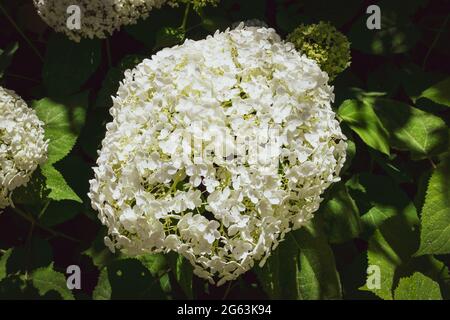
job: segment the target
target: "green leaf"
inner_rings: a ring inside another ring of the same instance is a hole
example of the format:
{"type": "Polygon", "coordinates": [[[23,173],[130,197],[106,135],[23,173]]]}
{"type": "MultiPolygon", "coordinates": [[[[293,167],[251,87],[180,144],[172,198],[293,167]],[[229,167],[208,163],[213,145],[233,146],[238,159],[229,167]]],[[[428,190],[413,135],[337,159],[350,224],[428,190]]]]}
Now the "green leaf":
{"type": "Polygon", "coordinates": [[[108,267],[108,277],[111,287],[111,299],[163,299],[167,297],[161,288],[159,279],[152,276],[150,272],[141,262],[136,259],[122,259],[113,261],[108,267]]]}
{"type": "Polygon", "coordinates": [[[373,100],[375,109],[385,128],[389,131],[391,139],[391,146],[401,150],[406,150],[411,152],[413,159],[423,159],[441,153],[447,149],[448,145],[448,128],[442,119],[434,115],[400,102],[387,99],[379,98],[373,100]]]}
{"type": "Polygon", "coordinates": [[[398,286],[395,290],[394,294],[395,300],[442,300],[440,289],[438,284],[431,279],[416,271],[411,277],[405,278],[401,278],[398,286]]]}
{"type": "Polygon", "coordinates": [[[7,268],[7,262],[12,252],[12,247],[5,252],[3,254],[0,258],[0,281],[2,281],[8,275],[7,268]]]}
{"type": "Polygon", "coordinates": [[[378,266],[380,270],[381,282],[380,288],[371,288],[363,287],[362,290],[371,291],[382,299],[389,300],[393,299],[392,291],[395,284],[398,280],[398,276],[397,272],[400,267],[409,263],[412,255],[418,246],[418,238],[417,229],[413,220],[406,215],[399,212],[394,217],[387,220],[376,230],[370,238],[367,253],[369,266],[373,265],[378,266]]]}
{"type": "Polygon", "coordinates": [[[450,77],[449,77],[444,80],[440,82],[435,84],[424,91],[420,94],[419,98],[426,98],[436,103],[447,106],[450,106],[450,77]]]}
{"type": "Polygon", "coordinates": [[[71,291],[68,289],[66,279],[64,274],[58,272],[53,269],[53,263],[47,267],[41,268],[33,272],[32,277],[32,281],[35,288],[38,289],[40,296],[46,295],[49,291],[55,291],[65,300],[74,300],[74,297],[71,291]]]}
{"type": "Polygon", "coordinates": [[[34,102],[35,109],[38,116],[45,124],[45,137],[50,140],[48,150],[48,164],[53,164],[66,156],[72,149],[76,141],[85,120],[85,112],[88,102],[88,93],[85,92],[61,101],[61,100],[56,101],[49,98],[45,98],[34,102]]]}
{"type": "Polygon", "coordinates": [[[169,258],[169,264],[175,276],[177,282],[180,286],[184,293],[188,299],[193,299],[193,288],[192,284],[193,276],[193,268],[189,261],[182,256],[171,252],[168,256],[169,258]]]}
{"type": "Polygon", "coordinates": [[[10,64],[13,58],[15,53],[19,47],[19,46],[18,42],[15,42],[6,47],[6,49],[0,49],[0,79],[2,79],[4,72],[10,64]]]}
{"type": "Polygon", "coordinates": [[[168,266],[168,264],[166,258],[163,254],[159,253],[155,253],[157,254],[147,254],[136,257],[151,273],[153,277],[160,277],[167,272],[168,266]]]}
{"type": "Polygon", "coordinates": [[[52,249],[48,241],[42,239],[36,236],[29,239],[26,244],[18,247],[13,248],[12,252],[7,261],[6,266],[7,274],[28,273],[35,269],[47,266],[52,262],[53,256],[52,249]]]}
{"type": "Polygon", "coordinates": [[[355,201],[362,215],[361,220],[365,235],[369,235],[391,217],[398,216],[405,217],[409,225],[417,225],[419,222],[416,209],[414,205],[408,197],[397,185],[393,180],[386,176],[374,175],[367,173],[363,173],[358,175],[353,176],[346,184],[349,189],[349,193],[355,201]]]}
{"type": "Polygon", "coordinates": [[[78,43],[73,42],[63,35],[55,33],[49,39],[43,70],[43,82],[48,91],[49,95],[53,97],[61,97],[75,93],[79,91],[81,87],[97,69],[101,60],[101,42],[98,40],[90,40],[84,39],[78,43]]]}
{"type": "Polygon", "coordinates": [[[51,191],[47,198],[57,201],[66,200],[72,200],[77,202],[82,203],[82,201],[76,193],[72,189],[67,183],[61,173],[54,168],[51,164],[46,164],[41,167],[42,173],[46,178],[46,185],[51,191]]]}
{"type": "Polygon", "coordinates": [[[434,171],[430,179],[421,216],[421,244],[417,255],[430,254],[450,254],[450,159],[447,155],[441,162],[434,171]]]}
{"type": "Polygon", "coordinates": [[[324,299],[341,299],[341,286],[338,273],[336,267],[333,253],[327,241],[317,216],[311,223],[296,231],[288,233],[285,240],[266,262],[263,268],[255,270],[263,288],[270,298],[275,299],[303,299],[307,300],[324,299]]]}
{"type": "Polygon", "coordinates": [[[332,187],[329,200],[322,204],[318,213],[321,214],[324,220],[324,230],[330,243],[342,243],[357,237],[360,233],[362,228],[361,229],[360,213],[354,201],[351,197],[344,183],[338,183],[332,187]]]}
{"type": "Polygon", "coordinates": [[[99,277],[98,282],[93,292],[93,299],[96,300],[110,300],[111,298],[111,285],[108,278],[108,272],[107,267],[106,267],[101,270],[99,277]]]}
{"type": "Polygon", "coordinates": [[[388,133],[375,113],[371,105],[365,101],[351,100],[345,100],[338,109],[338,114],[344,122],[348,124],[350,128],[356,132],[367,145],[388,155],[389,155],[389,138],[388,133]]]}

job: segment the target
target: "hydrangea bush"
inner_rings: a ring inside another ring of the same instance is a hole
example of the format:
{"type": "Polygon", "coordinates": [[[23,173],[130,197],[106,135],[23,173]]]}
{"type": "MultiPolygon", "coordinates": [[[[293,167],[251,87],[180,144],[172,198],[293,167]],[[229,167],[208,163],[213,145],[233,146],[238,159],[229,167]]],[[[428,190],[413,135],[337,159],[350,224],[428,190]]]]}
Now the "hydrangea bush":
{"type": "Polygon", "coordinates": [[[234,279],[252,267],[255,260],[265,260],[289,231],[307,223],[319,207],[323,191],[333,182],[339,181],[338,174],[345,160],[346,140],[330,107],[334,97],[326,74],[314,62],[294,49],[292,44],[282,41],[273,29],[241,26],[236,29],[219,33],[200,41],[186,40],[182,45],[164,49],[126,73],[110,111],[114,119],[107,127],[107,131],[95,170],[96,179],[91,181],[90,198],[109,234],[104,241],[113,251],[117,248],[130,255],[173,250],[183,255],[194,265],[196,274],[213,282],[214,275],[221,279],[218,284],[234,279]]]}
{"type": "Polygon", "coordinates": [[[378,24],[377,16],[358,0],[335,1],[261,0],[126,0],[84,1],[16,0],[0,2],[0,299],[234,299],[450,299],[450,232],[449,83],[447,9],[443,1],[376,1],[381,10],[381,29],[369,29],[378,24]],[[74,11],[67,12],[68,4],[81,6],[81,30],[68,30],[66,23],[74,11]]]}

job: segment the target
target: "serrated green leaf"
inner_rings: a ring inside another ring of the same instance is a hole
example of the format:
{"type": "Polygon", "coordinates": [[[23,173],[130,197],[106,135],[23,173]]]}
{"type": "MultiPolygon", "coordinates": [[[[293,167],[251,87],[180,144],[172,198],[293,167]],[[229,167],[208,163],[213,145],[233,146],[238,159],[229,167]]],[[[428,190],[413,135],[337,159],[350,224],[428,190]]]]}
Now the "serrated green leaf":
{"type": "Polygon", "coordinates": [[[345,100],[338,109],[338,114],[342,119],[352,130],[356,132],[365,143],[371,147],[385,154],[389,155],[389,137],[388,133],[375,113],[371,105],[364,101],[352,100],[345,100]]]}
{"type": "Polygon", "coordinates": [[[38,237],[31,237],[25,245],[20,246],[13,248],[12,252],[8,259],[6,264],[6,268],[7,274],[11,274],[22,273],[30,272],[38,268],[44,267],[49,265],[53,261],[53,256],[52,249],[48,241],[42,239],[38,237]]]}
{"type": "Polygon", "coordinates": [[[46,184],[47,188],[51,190],[49,194],[48,193],[48,198],[56,201],[67,200],[72,200],[77,202],[82,203],[82,201],[76,193],[72,189],[67,183],[61,173],[54,168],[51,164],[46,164],[41,167],[42,173],[46,178],[46,184]]]}
{"type": "Polygon", "coordinates": [[[362,290],[371,291],[382,299],[389,300],[393,300],[393,290],[394,286],[398,280],[398,268],[407,264],[412,260],[411,256],[418,246],[418,237],[415,219],[408,218],[408,213],[404,213],[398,212],[395,216],[385,221],[370,237],[367,254],[368,258],[368,265],[378,266],[380,270],[381,282],[380,288],[367,288],[365,285],[362,290]]]}
{"type": "Polygon", "coordinates": [[[442,119],[434,115],[400,102],[388,99],[379,98],[373,100],[373,105],[384,126],[390,134],[391,146],[401,150],[407,150],[411,152],[413,159],[423,159],[433,155],[439,154],[446,150],[448,146],[448,127],[442,119]]]}
{"type": "Polygon", "coordinates": [[[342,243],[357,237],[362,231],[359,211],[354,201],[351,197],[344,183],[338,183],[332,187],[329,199],[321,205],[318,214],[321,214],[324,220],[324,230],[330,243],[342,243]]]}
{"type": "Polygon", "coordinates": [[[58,272],[53,269],[53,263],[47,267],[41,268],[34,271],[32,275],[32,281],[35,288],[38,289],[40,296],[46,295],[49,291],[55,291],[65,300],[74,300],[74,297],[71,291],[68,289],[66,279],[64,274],[58,272]]]}
{"type": "Polygon", "coordinates": [[[421,244],[417,255],[430,254],[446,254],[450,253],[450,159],[447,155],[437,167],[434,171],[430,179],[427,190],[424,204],[421,216],[421,244]]]}
{"type": "Polygon", "coordinates": [[[55,33],[49,39],[43,69],[43,82],[51,97],[61,97],[75,93],[79,91],[81,87],[97,69],[100,63],[101,57],[101,42],[98,40],[90,40],[84,39],[78,43],[73,42],[63,35],[55,33]]]}
{"type": "Polygon", "coordinates": [[[328,243],[317,218],[308,225],[298,230],[288,233],[285,240],[269,258],[263,268],[256,268],[255,271],[265,292],[273,299],[303,299],[307,300],[322,299],[341,299],[341,287],[338,273],[336,267],[333,253],[328,243]]]}
{"type": "Polygon", "coordinates": [[[411,277],[405,278],[401,278],[399,282],[398,286],[395,290],[394,294],[395,300],[442,300],[442,297],[438,283],[434,282],[433,280],[418,272],[415,272],[411,277]]]}
{"type": "Polygon", "coordinates": [[[111,298],[111,285],[108,278],[108,272],[107,267],[106,267],[101,270],[99,277],[98,282],[93,292],[93,299],[96,300],[110,300],[111,298]]]}
{"type": "Polygon", "coordinates": [[[425,98],[430,100],[436,103],[450,107],[450,77],[449,77],[441,81],[430,87],[424,91],[420,94],[419,98],[425,98]]]}
{"type": "Polygon", "coordinates": [[[48,156],[47,164],[53,164],[65,157],[71,151],[84,124],[85,118],[85,113],[88,103],[88,93],[86,92],[63,100],[53,100],[49,98],[45,98],[34,102],[35,109],[38,116],[45,124],[45,137],[49,139],[48,156]]]}

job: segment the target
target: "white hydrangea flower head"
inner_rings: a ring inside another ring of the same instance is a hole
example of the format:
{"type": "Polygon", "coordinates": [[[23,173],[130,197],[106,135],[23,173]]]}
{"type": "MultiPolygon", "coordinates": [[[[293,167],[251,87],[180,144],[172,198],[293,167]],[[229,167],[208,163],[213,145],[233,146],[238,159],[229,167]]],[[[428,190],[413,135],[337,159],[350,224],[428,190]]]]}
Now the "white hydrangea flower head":
{"type": "Polygon", "coordinates": [[[330,184],[339,180],[339,173],[345,161],[346,140],[331,108],[333,88],[328,85],[328,77],[314,61],[296,51],[292,44],[282,41],[273,29],[241,26],[199,41],[187,40],[182,45],[164,49],[131,70],[127,70],[111,109],[113,121],[107,125],[107,132],[94,170],[96,179],[90,180],[90,197],[102,223],[109,228],[105,243],[112,251],[119,250],[129,255],[159,252],[176,251],[188,259],[194,267],[195,274],[219,285],[234,279],[252,267],[257,260],[262,265],[288,231],[299,228],[310,220],[322,201],[321,194],[330,184]]]}
{"type": "Polygon", "coordinates": [[[155,8],[159,8],[168,0],[33,0],[39,14],[46,23],[58,32],[64,33],[71,39],[78,42],[83,38],[105,38],[123,26],[134,24],[141,18],[146,18],[151,10],[155,8]],[[67,21],[70,16],[67,12],[68,6],[77,5],[81,9],[80,29],[70,29],[67,25],[67,21]]]}
{"type": "Polygon", "coordinates": [[[0,210],[12,204],[10,198],[13,190],[20,186],[25,185],[38,165],[44,163],[47,158],[47,153],[48,141],[45,140],[44,135],[43,123],[39,119],[34,111],[26,105],[25,101],[12,91],[0,87],[0,210]]]}

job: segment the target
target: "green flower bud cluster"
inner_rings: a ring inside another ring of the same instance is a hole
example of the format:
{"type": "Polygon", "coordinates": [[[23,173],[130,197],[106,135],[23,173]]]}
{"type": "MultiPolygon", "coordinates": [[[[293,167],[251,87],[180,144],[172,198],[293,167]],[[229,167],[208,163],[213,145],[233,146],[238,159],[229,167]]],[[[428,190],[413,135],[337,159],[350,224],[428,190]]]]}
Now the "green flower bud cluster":
{"type": "Polygon", "coordinates": [[[347,38],[332,25],[330,23],[321,21],[317,24],[307,25],[301,25],[288,35],[287,40],[295,45],[296,49],[317,62],[321,68],[323,70],[328,73],[330,80],[333,80],[336,76],[350,65],[350,44],[347,38]]]}

